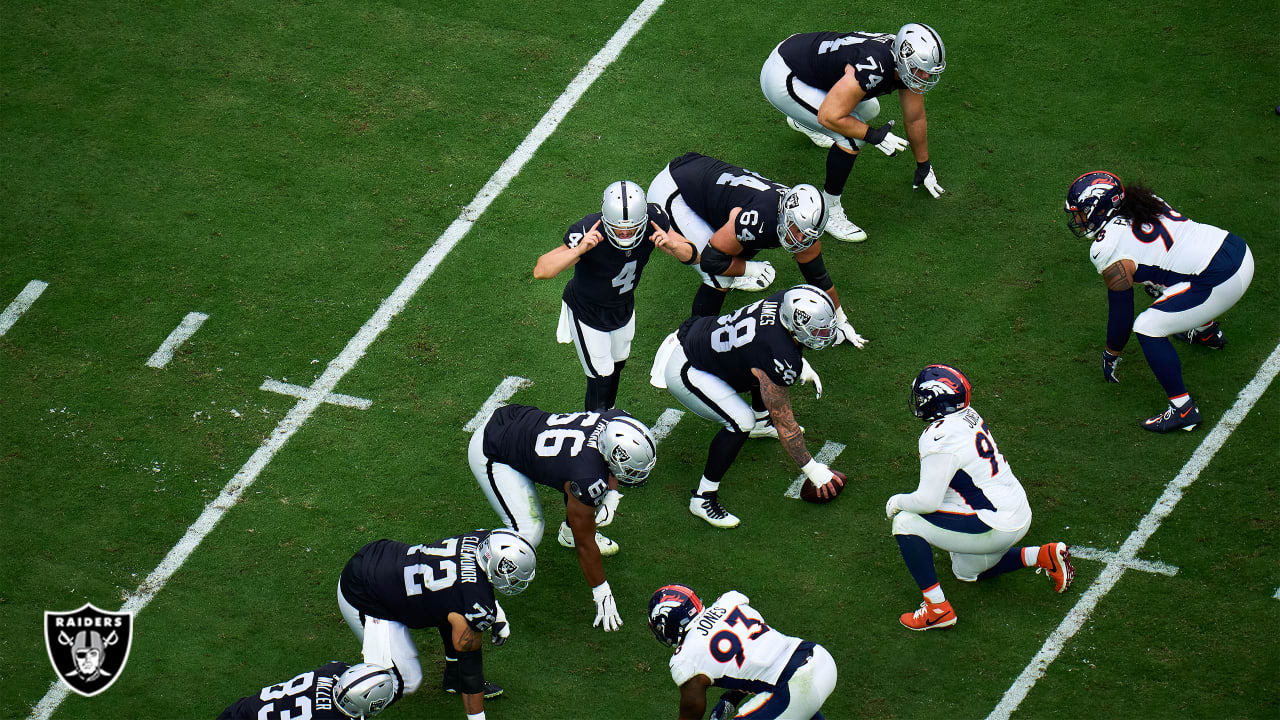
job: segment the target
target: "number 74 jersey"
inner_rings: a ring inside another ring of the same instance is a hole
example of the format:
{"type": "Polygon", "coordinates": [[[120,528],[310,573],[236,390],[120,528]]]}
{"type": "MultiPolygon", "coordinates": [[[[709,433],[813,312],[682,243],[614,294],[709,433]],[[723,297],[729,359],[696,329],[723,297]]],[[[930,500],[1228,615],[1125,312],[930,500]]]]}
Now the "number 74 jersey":
{"type": "Polygon", "coordinates": [[[673,679],[678,687],[698,674],[707,675],[715,686],[755,693],[772,690],[802,640],[779,632],[766,624],[758,611],[748,605],[749,599],[740,592],[731,591],[724,594],[691,621],[687,634],[669,663],[673,679]]]}

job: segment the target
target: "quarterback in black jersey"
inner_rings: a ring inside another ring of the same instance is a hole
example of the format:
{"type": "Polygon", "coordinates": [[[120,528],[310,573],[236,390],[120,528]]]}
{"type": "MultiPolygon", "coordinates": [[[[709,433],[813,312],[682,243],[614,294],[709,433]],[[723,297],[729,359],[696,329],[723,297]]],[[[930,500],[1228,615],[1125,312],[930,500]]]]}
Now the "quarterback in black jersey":
{"type": "Polygon", "coordinates": [[[385,539],[366,544],[347,563],[342,572],[336,597],[343,617],[362,644],[364,661],[397,670],[406,694],[415,692],[422,683],[422,670],[410,630],[435,627],[441,636],[446,664],[443,686],[447,692],[461,693],[467,714],[483,713],[483,699],[501,694],[501,688],[483,680],[480,634],[491,630],[493,643],[500,644],[510,635],[510,626],[493,592],[514,595],[526,588],[536,572],[536,549],[520,535],[504,528],[492,531],[479,530],[416,546],[385,539]]]}
{"type": "Polygon", "coordinates": [[[820,237],[827,222],[825,202],[814,186],[803,184],[791,188],[732,164],[691,151],[671,161],[649,186],[648,201],[659,205],[671,216],[672,226],[701,250],[699,269],[704,281],[696,293],[691,314],[695,316],[719,316],[729,288],[762,290],[773,280],[774,272],[768,263],[751,261],[761,250],[782,247],[792,253],[806,282],[828,293],[837,311],[838,343],[847,341],[860,348],[866,341],[854,331],[841,307],[839,296],[822,260],[820,237]],[[745,277],[758,283],[753,289],[736,283],[745,277]]]}
{"type": "Polygon", "coordinates": [[[606,632],[617,630],[622,622],[603,570],[602,556],[617,553],[618,545],[598,532],[597,527],[611,523],[621,496],[616,489],[619,483],[636,487],[645,483],[656,461],[656,443],[645,425],[621,410],[553,414],[531,406],[512,404],[497,409],[473,435],[469,445],[469,463],[477,482],[504,524],[538,547],[545,528],[545,515],[535,485],[551,487],[563,495],[567,521],[562,524],[557,538],[561,545],[576,548],[581,571],[592,589],[597,612],[593,627],[601,624],[606,632]]]}
{"type": "Polygon", "coordinates": [[[620,180],[606,187],[600,212],[590,214],[569,227],[560,246],[540,256],[533,271],[535,279],[552,279],[571,266],[575,272],[565,287],[557,336],[559,343],[573,343],[587,378],[584,410],[603,411],[615,407],[621,371],[628,357],[635,329],[634,292],[654,247],[689,265],[697,262],[698,250],[672,229],[664,209],[646,202],[642,187],[634,183],[620,180]]]}
{"type": "Polygon", "coordinates": [[[812,458],[805,445],[803,431],[794,418],[789,399],[789,387],[797,382],[813,381],[821,396],[820,380],[802,356],[803,348],[823,349],[836,342],[835,307],[828,295],[812,285],[802,285],[772,294],[727,316],[690,318],[664,342],[656,358],[651,379],[656,386],[663,387],[693,413],[723,425],[711,443],[702,478],[690,501],[690,512],[717,527],[735,527],[740,521],[719,503],[718,487],[757,422],[756,412],[739,394],[759,389],[783,447],[819,490],[820,499],[833,498],[843,483],[827,466],[812,458]]]}
{"type": "Polygon", "coordinates": [[[866,240],[866,233],[847,218],[840,199],[860,149],[868,143],[890,156],[909,147],[917,162],[912,187],[924,186],[935,199],[946,191],[939,185],[929,160],[924,94],[936,84],[945,67],[945,48],[937,32],[927,25],[909,22],[895,34],[856,32],[817,32],[792,35],[775,48],[763,66],[760,79],[762,89],[768,101],[787,116],[789,125],[822,147],[829,147],[823,193],[831,216],[826,232],[851,243],[866,240]],[[879,96],[898,91],[907,140],[893,134],[893,121],[874,128],[869,124],[880,112],[879,96]]]}
{"type": "Polygon", "coordinates": [[[337,720],[362,719],[373,717],[400,697],[399,682],[394,672],[380,666],[364,663],[353,666],[335,661],[296,676],[289,680],[262,688],[257,694],[241,698],[223,711],[216,720],[337,720]]]}

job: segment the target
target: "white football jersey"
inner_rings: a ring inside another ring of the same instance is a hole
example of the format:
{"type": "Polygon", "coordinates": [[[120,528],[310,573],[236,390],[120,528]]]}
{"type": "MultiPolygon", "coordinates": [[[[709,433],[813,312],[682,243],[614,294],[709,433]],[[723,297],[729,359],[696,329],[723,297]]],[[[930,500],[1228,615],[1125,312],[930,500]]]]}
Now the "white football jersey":
{"type": "Polygon", "coordinates": [[[1130,260],[1140,267],[1145,266],[1190,276],[1202,273],[1220,248],[1228,233],[1223,229],[1193,221],[1170,208],[1158,223],[1133,225],[1127,218],[1113,218],[1101,228],[1090,248],[1090,258],[1100,274],[1107,267],[1122,259],[1130,260]]]}
{"type": "Polygon", "coordinates": [[[918,449],[922,460],[929,454],[948,453],[957,457],[960,465],[950,480],[939,511],[966,514],[976,514],[985,523],[996,530],[1015,531],[1029,525],[1032,513],[1024,490],[997,446],[991,433],[977,411],[970,407],[943,417],[928,426],[919,438],[918,449]]]}
{"type": "Polygon", "coordinates": [[[685,638],[669,662],[673,679],[678,687],[698,674],[709,676],[714,685],[722,678],[759,682],[771,686],[776,683],[802,640],[783,634],[765,624],[760,614],[748,605],[749,599],[740,592],[729,590],[691,621],[685,638]]]}

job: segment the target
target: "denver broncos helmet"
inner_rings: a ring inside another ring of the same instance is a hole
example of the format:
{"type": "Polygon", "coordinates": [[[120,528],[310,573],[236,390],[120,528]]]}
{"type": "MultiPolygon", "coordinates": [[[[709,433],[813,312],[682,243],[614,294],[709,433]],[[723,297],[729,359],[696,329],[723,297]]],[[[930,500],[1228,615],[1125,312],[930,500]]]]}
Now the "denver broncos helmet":
{"type": "Polygon", "coordinates": [[[929,422],[958,411],[970,405],[971,391],[970,383],[963,373],[952,366],[936,364],[925,367],[912,382],[909,403],[909,407],[917,417],[929,422]]]}
{"type": "Polygon", "coordinates": [[[1068,227],[1078,237],[1094,238],[1099,229],[1115,214],[1125,197],[1122,183],[1116,175],[1105,171],[1092,171],[1079,176],[1068,189],[1064,210],[1069,216],[1068,227]]]}
{"type": "Polygon", "coordinates": [[[678,584],[665,585],[655,592],[649,603],[649,627],[658,641],[670,647],[678,647],[682,641],[692,620],[704,610],[703,604],[694,591],[687,586],[678,584]]]}

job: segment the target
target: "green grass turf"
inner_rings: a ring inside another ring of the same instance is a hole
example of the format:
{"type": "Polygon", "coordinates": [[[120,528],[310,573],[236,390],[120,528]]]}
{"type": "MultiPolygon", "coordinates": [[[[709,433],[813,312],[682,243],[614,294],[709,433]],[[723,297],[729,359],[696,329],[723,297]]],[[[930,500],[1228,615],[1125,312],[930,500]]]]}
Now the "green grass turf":
{"type": "MultiPolygon", "coordinates": [[[[971,587],[941,578],[962,619],[950,633],[908,634],[895,619],[919,600],[880,513],[885,497],[915,487],[918,422],[904,410],[908,379],[926,362],[950,361],[970,374],[979,407],[1028,492],[1036,518],[1027,539],[1117,550],[1280,339],[1276,91],[1278,12],[1271,3],[1035,6],[916,4],[910,13],[824,3],[671,3],[662,7],[335,390],[374,401],[367,411],[325,405],[310,418],[139,618],[127,671],[105,695],[67,700],[54,717],[211,718],[234,699],[332,659],[355,660],[359,649],[338,615],[332,593],[342,563],[371,538],[429,539],[496,522],[466,466],[464,424],[506,375],[534,381],[513,399],[564,412],[580,407],[584,381],[572,349],[553,342],[563,278],[533,282],[530,269],[616,178],[647,182],[674,156],[697,149],[785,182],[821,182],[824,154],[787,127],[759,93],[758,71],[770,48],[790,33],[829,28],[892,31],[910,19],[931,23],[947,42],[949,70],[928,99],[931,155],[947,195],[937,202],[910,191],[911,160],[869,154],[857,163],[844,205],[872,239],[857,247],[827,240],[824,256],[854,323],[872,345],[811,354],[827,394],[792,393],[813,450],[829,439],[849,446],[835,463],[852,482],[838,503],[820,508],[780,499],[796,470],[775,442],[750,442],[723,488],[743,527],[718,533],[685,511],[715,427],[689,414],[663,443],[652,482],[628,493],[611,534],[624,549],[604,565],[626,623],[616,635],[590,629],[594,608],[572,553],[545,539],[534,586],[507,604],[516,634],[505,648],[486,651],[486,673],[508,691],[487,708],[493,718],[645,718],[675,713],[666,652],[644,628],[644,604],[657,585],[682,580],[708,596],[739,588],[778,630],[822,642],[838,660],[841,682],[826,706],[828,717],[984,717],[1103,567],[1080,559],[1075,589],[1058,597],[1028,571],[971,587]],[[1195,433],[1156,438],[1135,427],[1164,401],[1133,342],[1116,386],[1100,382],[1097,356],[1105,333],[1105,291],[1059,209],[1067,183],[1096,166],[1147,182],[1184,213],[1246,237],[1258,261],[1253,288],[1225,318],[1226,351],[1181,350],[1185,377],[1207,420],[1195,433]]],[[[120,606],[289,411],[294,399],[257,389],[266,377],[309,386],[635,7],[601,0],[571,4],[529,3],[6,3],[0,62],[0,304],[37,278],[50,288],[0,342],[0,484],[7,510],[0,564],[0,717],[25,717],[54,680],[39,634],[43,610],[120,606]],[[145,367],[146,359],[188,311],[211,315],[164,371],[145,367]]],[[[1141,554],[1181,568],[1174,578],[1129,571],[1024,702],[1019,717],[1274,717],[1280,661],[1268,638],[1277,626],[1275,388],[1270,390],[1141,554]]],[[[649,423],[676,401],[647,385],[647,365],[660,340],[686,315],[696,282],[688,270],[656,254],[639,289],[637,332],[619,403],[649,423]]],[[[459,717],[459,699],[437,691],[438,640],[424,632],[419,639],[427,682],[386,717],[459,717]]],[[[801,279],[786,256],[774,255],[781,287],[801,279]]],[[[881,121],[901,117],[894,100],[884,100],[881,121]]],[[[542,495],[554,530],[560,500],[542,495]]]]}

